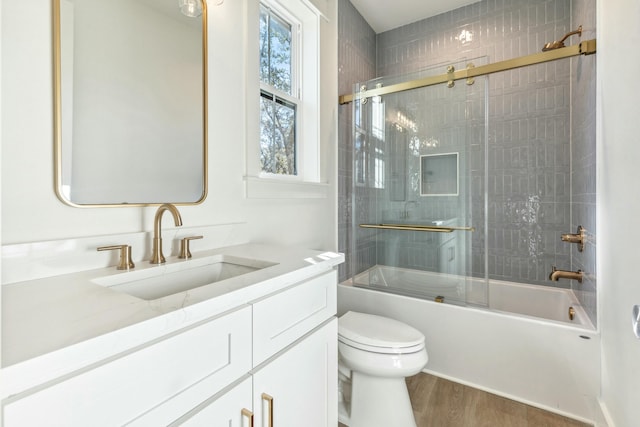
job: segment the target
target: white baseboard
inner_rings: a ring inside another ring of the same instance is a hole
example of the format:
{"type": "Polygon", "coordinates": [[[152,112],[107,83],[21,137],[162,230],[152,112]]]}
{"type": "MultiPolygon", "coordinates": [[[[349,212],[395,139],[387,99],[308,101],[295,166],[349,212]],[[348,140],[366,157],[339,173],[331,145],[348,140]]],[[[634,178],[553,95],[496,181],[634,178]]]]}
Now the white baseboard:
{"type": "Polygon", "coordinates": [[[605,403],[600,399],[598,399],[599,407],[599,414],[601,417],[601,419],[595,421],[595,427],[615,427],[615,424],[607,407],[605,403]]]}

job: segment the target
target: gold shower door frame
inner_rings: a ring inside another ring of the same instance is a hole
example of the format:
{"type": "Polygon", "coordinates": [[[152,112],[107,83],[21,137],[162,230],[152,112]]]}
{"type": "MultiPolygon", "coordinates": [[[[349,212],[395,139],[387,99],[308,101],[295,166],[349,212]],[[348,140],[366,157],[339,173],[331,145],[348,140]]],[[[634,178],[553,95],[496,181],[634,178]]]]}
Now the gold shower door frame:
{"type": "Polygon", "coordinates": [[[347,104],[356,99],[364,100],[376,96],[410,90],[443,83],[448,83],[451,88],[454,81],[465,79],[469,82],[475,77],[537,64],[580,55],[596,54],[596,40],[592,39],[574,45],[541,52],[512,59],[475,67],[471,66],[461,70],[455,70],[450,65],[447,73],[392,85],[385,87],[378,87],[368,90],[363,90],[357,93],[341,95],[338,100],[340,105],[347,104]]]}

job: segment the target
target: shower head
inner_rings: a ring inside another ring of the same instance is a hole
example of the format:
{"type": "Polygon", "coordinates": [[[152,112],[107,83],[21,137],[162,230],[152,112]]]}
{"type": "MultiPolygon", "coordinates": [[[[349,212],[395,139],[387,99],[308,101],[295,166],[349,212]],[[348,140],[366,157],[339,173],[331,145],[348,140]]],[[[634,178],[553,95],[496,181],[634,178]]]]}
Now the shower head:
{"type": "Polygon", "coordinates": [[[573,35],[577,34],[581,37],[582,29],[582,25],[580,25],[577,30],[568,33],[560,40],[558,40],[548,43],[545,44],[542,49],[543,52],[560,48],[565,47],[564,42],[567,38],[573,35]]]}

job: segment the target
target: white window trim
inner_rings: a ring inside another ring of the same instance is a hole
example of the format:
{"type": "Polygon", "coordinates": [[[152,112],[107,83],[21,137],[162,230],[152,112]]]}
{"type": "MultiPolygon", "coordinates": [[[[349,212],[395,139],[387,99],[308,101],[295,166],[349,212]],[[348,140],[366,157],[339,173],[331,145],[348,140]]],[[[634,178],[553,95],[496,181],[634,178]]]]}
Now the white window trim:
{"type": "Polygon", "coordinates": [[[246,108],[246,171],[244,179],[246,184],[246,196],[252,198],[327,198],[330,185],[321,182],[320,119],[320,21],[322,14],[310,3],[305,0],[262,0],[262,2],[285,19],[292,18],[291,24],[299,24],[300,32],[299,37],[301,58],[295,58],[300,96],[297,102],[298,107],[297,136],[297,175],[282,175],[263,172],[260,163],[259,126],[259,94],[260,90],[258,40],[258,22],[260,1],[249,0],[246,4],[247,9],[246,36],[246,108]],[[305,53],[316,52],[310,55],[305,53]]]}

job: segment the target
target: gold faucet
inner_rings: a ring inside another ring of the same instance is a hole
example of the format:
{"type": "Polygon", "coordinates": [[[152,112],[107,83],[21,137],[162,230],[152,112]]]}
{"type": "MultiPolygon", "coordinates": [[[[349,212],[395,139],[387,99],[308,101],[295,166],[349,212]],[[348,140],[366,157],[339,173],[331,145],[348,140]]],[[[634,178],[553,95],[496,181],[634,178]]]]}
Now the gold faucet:
{"type": "Polygon", "coordinates": [[[154,231],[152,255],[152,259],[150,262],[153,264],[161,264],[166,262],[165,258],[162,251],[161,224],[162,216],[165,211],[169,211],[173,215],[175,226],[182,226],[182,220],[178,209],[172,204],[167,203],[159,206],[156,212],[154,222],[154,231]]]}
{"type": "Polygon", "coordinates": [[[572,280],[576,280],[580,283],[582,283],[584,273],[580,270],[574,271],[559,270],[554,266],[552,266],[552,271],[550,275],[549,274],[549,279],[553,281],[557,281],[561,278],[569,279],[572,280]]]}

